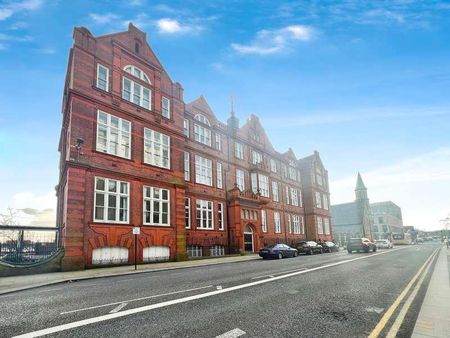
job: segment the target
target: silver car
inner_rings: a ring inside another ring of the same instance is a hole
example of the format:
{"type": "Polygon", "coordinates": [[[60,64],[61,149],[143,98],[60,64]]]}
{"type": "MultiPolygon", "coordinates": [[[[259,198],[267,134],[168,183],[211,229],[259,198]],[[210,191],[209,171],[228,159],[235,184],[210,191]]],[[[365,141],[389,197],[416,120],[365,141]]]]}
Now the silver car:
{"type": "Polygon", "coordinates": [[[388,249],[393,248],[393,245],[391,241],[387,239],[379,239],[381,240],[376,240],[376,247],[382,249],[388,249]]]}

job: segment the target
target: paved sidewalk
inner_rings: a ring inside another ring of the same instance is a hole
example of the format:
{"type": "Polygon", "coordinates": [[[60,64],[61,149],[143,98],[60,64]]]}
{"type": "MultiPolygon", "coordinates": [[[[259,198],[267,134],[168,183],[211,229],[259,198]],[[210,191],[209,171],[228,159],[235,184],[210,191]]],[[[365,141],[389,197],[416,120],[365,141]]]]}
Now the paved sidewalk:
{"type": "Polygon", "coordinates": [[[412,336],[412,338],[427,338],[434,337],[450,338],[450,276],[449,271],[450,253],[450,249],[443,247],[440,252],[420,311],[412,336]]]}
{"type": "Polygon", "coordinates": [[[252,255],[223,257],[219,258],[211,258],[196,260],[192,260],[180,262],[167,262],[146,264],[138,265],[136,272],[133,266],[125,266],[102,268],[96,268],[78,271],[62,272],[6,277],[0,277],[0,295],[4,294],[38,287],[48,285],[77,280],[89,279],[143,273],[147,273],[155,271],[159,271],[195,267],[247,261],[260,259],[258,255],[252,254],[252,255]]]}

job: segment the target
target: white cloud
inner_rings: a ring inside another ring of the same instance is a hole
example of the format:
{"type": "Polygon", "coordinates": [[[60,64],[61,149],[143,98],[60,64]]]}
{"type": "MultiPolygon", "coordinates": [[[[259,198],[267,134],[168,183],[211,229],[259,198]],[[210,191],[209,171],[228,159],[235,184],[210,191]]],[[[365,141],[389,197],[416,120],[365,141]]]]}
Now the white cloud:
{"type": "Polygon", "coordinates": [[[136,7],[139,6],[143,6],[145,4],[145,0],[128,0],[127,3],[130,6],[136,7]]]}
{"type": "Polygon", "coordinates": [[[182,23],[176,19],[166,18],[162,18],[157,20],[155,24],[160,34],[170,34],[191,33],[197,33],[203,29],[201,26],[193,23],[182,23]]]}
{"type": "Polygon", "coordinates": [[[56,52],[57,51],[51,48],[39,48],[41,49],[36,49],[36,52],[40,54],[51,55],[51,54],[55,54],[56,52]]]}
{"type": "Polygon", "coordinates": [[[25,11],[28,12],[34,11],[39,9],[43,4],[43,0],[22,0],[24,1],[11,2],[7,3],[1,7],[0,8],[0,21],[5,20],[11,17],[17,13],[25,11]]]}
{"type": "Polygon", "coordinates": [[[247,44],[242,44],[232,43],[231,46],[235,51],[241,54],[252,54],[265,55],[278,53],[284,51],[293,43],[297,41],[304,41],[302,42],[310,41],[314,36],[314,31],[312,27],[301,25],[292,25],[276,30],[262,30],[258,32],[254,40],[247,44]]]}
{"type": "Polygon", "coordinates": [[[110,23],[110,22],[119,18],[120,17],[115,14],[111,13],[101,14],[90,13],[89,16],[92,21],[96,24],[102,25],[110,23]]]}
{"type": "MultiPolygon", "coordinates": [[[[391,165],[361,173],[366,186],[371,202],[391,200],[402,208],[403,217],[405,225],[413,225],[420,229],[439,229],[443,226],[438,222],[450,213],[450,208],[448,194],[450,190],[450,148],[443,148],[408,159],[399,161],[391,165]]],[[[347,177],[334,181],[330,180],[330,191],[332,195],[332,204],[354,201],[354,189],[356,182],[356,174],[351,177],[347,177]]]]}

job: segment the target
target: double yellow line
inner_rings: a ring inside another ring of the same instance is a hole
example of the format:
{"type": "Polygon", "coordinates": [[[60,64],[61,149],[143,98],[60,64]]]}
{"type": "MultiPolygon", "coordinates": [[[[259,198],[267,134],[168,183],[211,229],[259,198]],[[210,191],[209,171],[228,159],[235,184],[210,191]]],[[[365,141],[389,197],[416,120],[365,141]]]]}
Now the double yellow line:
{"type": "Polygon", "coordinates": [[[406,315],[416,295],[429,271],[433,261],[433,259],[437,254],[440,248],[434,250],[416,274],[403,290],[394,302],[385,313],[377,325],[368,337],[371,338],[377,338],[381,333],[393,315],[416,281],[418,281],[413,290],[401,309],[394,323],[386,336],[388,338],[395,338],[406,315]]]}

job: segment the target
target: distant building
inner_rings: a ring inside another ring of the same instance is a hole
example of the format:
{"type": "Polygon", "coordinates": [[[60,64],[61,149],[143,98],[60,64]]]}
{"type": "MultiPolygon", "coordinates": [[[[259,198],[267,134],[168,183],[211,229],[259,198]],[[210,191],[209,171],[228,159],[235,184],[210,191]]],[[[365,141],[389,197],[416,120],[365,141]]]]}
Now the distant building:
{"type": "Polygon", "coordinates": [[[330,196],[328,180],[328,172],[325,168],[318,152],[316,150],[313,154],[298,161],[302,179],[302,191],[304,202],[305,215],[306,235],[308,240],[316,240],[320,239],[328,241],[333,239],[333,233],[331,223],[330,200],[330,196]]]}
{"type": "Polygon", "coordinates": [[[367,190],[359,173],[358,173],[355,191],[355,201],[353,202],[341,204],[331,206],[331,211],[333,223],[334,234],[334,238],[341,243],[346,242],[346,239],[352,237],[363,237],[372,238],[372,217],[367,190]]]}
{"type": "Polygon", "coordinates": [[[405,229],[404,229],[402,217],[401,208],[394,203],[390,201],[385,201],[383,202],[371,203],[370,205],[372,213],[373,221],[372,231],[375,239],[391,239],[391,235],[394,233],[404,233],[405,229]]]}

